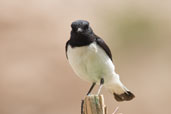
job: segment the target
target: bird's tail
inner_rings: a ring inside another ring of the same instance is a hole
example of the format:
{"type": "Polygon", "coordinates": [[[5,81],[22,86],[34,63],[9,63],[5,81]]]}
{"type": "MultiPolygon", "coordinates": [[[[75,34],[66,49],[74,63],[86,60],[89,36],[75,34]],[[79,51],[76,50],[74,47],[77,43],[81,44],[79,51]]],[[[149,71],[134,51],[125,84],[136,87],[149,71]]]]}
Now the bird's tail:
{"type": "Polygon", "coordinates": [[[135,97],[133,93],[126,88],[121,82],[119,79],[119,75],[117,73],[115,77],[114,75],[114,78],[107,83],[106,82],[105,86],[111,93],[112,91],[112,95],[113,94],[115,99],[119,102],[123,101],[127,101],[131,100],[135,97]]]}

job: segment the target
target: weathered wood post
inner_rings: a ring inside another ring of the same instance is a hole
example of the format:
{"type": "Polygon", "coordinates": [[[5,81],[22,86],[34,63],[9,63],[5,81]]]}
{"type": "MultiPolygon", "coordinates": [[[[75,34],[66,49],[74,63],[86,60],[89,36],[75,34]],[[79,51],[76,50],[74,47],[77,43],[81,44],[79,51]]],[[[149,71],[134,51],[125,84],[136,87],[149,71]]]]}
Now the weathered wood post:
{"type": "Polygon", "coordinates": [[[107,114],[107,108],[104,103],[104,99],[103,95],[88,95],[90,96],[86,96],[84,100],[83,109],[83,114],[107,114]]]}

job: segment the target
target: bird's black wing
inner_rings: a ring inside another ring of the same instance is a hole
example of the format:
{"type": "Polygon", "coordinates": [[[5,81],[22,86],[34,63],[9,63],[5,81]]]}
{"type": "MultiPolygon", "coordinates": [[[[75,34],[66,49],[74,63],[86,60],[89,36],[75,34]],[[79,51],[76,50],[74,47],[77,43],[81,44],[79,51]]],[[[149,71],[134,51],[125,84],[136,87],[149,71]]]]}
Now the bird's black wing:
{"type": "Polygon", "coordinates": [[[110,58],[113,62],[112,58],[112,55],[110,50],[106,43],[102,40],[104,39],[102,39],[97,36],[96,37],[96,41],[99,46],[103,49],[110,58]]]}
{"type": "Polygon", "coordinates": [[[68,47],[69,43],[69,39],[66,43],[65,48],[65,52],[67,60],[68,59],[67,52],[68,47]]]}

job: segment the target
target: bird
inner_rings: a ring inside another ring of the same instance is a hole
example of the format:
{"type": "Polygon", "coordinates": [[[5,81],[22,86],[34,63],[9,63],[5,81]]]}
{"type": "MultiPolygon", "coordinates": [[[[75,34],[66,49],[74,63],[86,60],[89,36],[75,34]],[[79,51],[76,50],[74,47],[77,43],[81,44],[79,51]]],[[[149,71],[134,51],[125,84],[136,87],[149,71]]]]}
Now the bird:
{"type": "Polygon", "coordinates": [[[76,75],[82,79],[91,83],[93,83],[92,84],[87,94],[87,95],[91,95],[90,94],[96,84],[100,85],[97,94],[99,94],[101,90],[102,87],[105,87],[109,92],[113,94],[114,98],[119,102],[124,101],[128,101],[132,100],[135,96],[131,91],[126,88],[120,80],[119,76],[115,71],[115,66],[113,62],[112,55],[112,54],[109,48],[102,38],[101,38],[95,34],[90,26],[89,22],[85,20],[77,20],[71,23],[71,31],[69,40],[66,43],[65,49],[66,55],[66,57],[73,70],[76,74],[76,75]]]}

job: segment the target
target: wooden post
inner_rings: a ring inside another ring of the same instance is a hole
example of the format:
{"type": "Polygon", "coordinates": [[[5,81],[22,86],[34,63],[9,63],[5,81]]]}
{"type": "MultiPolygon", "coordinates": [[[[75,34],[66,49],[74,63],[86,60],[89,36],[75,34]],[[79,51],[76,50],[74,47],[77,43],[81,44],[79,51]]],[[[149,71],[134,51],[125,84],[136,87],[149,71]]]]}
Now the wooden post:
{"type": "Polygon", "coordinates": [[[90,96],[86,96],[84,100],[83,109],[83,114],[107,114],[107,108],[104,103],[104,99],[103,95],[98,95],[100,96],[94,95],[88,95],[90,96]]]}

